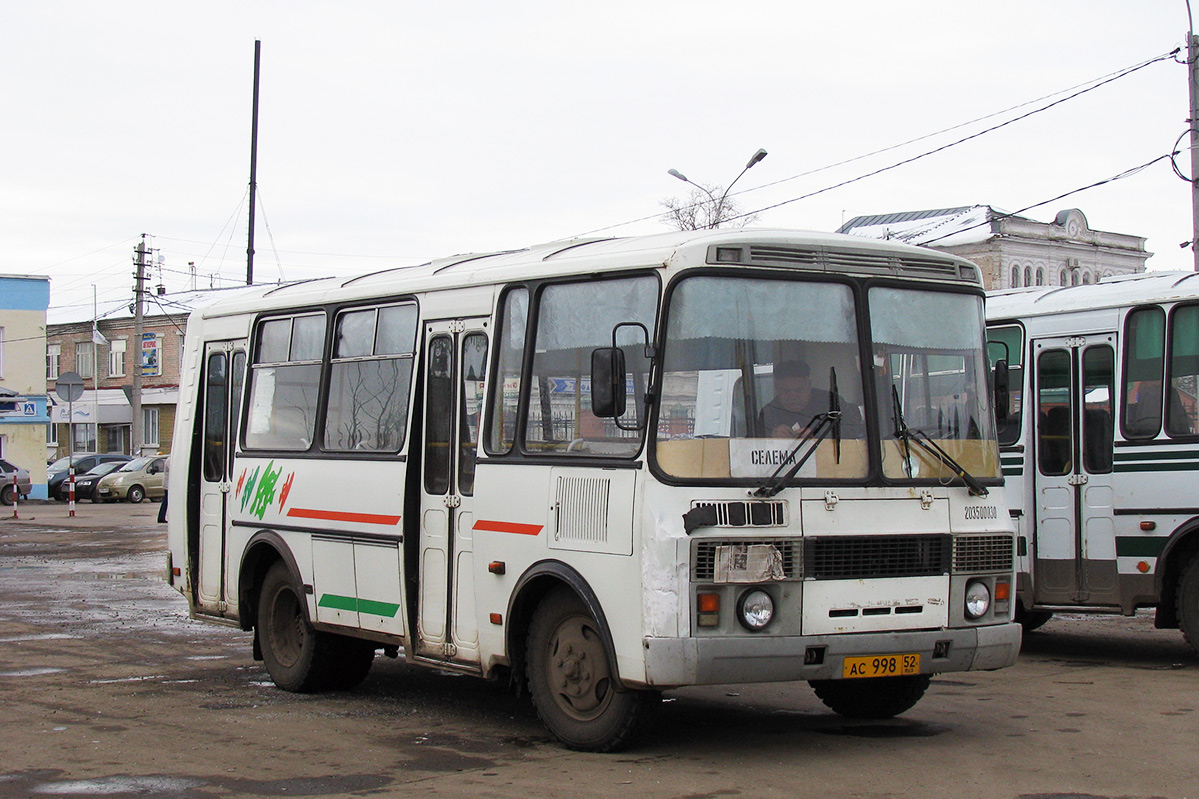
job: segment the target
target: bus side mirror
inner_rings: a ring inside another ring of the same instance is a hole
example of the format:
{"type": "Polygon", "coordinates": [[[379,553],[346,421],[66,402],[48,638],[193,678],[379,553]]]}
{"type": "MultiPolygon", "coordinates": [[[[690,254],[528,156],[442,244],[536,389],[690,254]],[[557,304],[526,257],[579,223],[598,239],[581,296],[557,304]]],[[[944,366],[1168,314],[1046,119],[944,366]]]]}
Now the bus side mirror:
{"type": "Polygon", "coordinates": [[[999,424],[1006,422],[1009,414],[1010,396],[1010,379],[1009,366],[1007,360],[998,360],[993,369],[994,401],[996,419],[999,424]]]}
{"type": "Polygon", "coordinates": [[[605,347],[593,351],[591,361],[591,389],[592,413],[599,418],[617,418],[625,413],[627,399],[626,386],[625,354],[622,349],[615,347],[605,347]]]}

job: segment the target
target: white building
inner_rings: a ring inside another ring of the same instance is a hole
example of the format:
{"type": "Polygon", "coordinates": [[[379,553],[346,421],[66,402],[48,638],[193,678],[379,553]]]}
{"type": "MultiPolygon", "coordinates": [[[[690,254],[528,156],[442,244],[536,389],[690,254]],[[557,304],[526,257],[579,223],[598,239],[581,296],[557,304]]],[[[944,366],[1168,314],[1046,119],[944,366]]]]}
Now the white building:
{"type": "Polygon", "coordinates": [[[1061,210],[1051,224],[1008,214],[987,205],[970,206],[854,217],[837,232],[879,239],[890,239],[949,252],[971,260],[981,268],[985,287],[989,290],[1041,285],[1055,286],[1094,283],[1105,277],[1145,272],[1145,261],[1153,254],[1145,250],[1145,237],[1092,230],[1079,209],[1061,210]]]}

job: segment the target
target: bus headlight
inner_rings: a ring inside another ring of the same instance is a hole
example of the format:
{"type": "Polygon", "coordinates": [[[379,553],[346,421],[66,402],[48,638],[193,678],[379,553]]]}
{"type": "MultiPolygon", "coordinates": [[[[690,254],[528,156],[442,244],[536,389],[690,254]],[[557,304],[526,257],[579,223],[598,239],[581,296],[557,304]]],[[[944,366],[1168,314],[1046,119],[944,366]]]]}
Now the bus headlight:
{"type": "Polygon", "coordinates": [[[983,581],[972,581],[966,586],[964,608],[966,616],[972,620],[979,619],[987,613],[991,604],[991,592],[983,581]]]}
{"type": "Polygon", "coordinates": [[[752,589],[742,594],[738,601],[737,608],[737,619],[743,627],[752,632],[757,632],[767,628],[774,616],[774,603],[769,593],[760,589],[752,589]]]}

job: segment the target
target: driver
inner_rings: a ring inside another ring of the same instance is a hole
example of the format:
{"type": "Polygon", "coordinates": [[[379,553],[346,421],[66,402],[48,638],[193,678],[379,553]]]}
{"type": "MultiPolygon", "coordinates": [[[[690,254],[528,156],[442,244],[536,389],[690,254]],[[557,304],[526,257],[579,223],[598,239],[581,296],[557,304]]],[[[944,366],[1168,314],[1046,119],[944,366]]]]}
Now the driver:
{"type": "MultiPolygon", "coordinates": [[[[832,406],[831,392],[811,386],[810,368],[806,362],[798,360],[780,362],[774,369],[775,397],[758,413],[758,429],[771,437],[793,438],[819,414],[828,412],[832,406]]],[[[861,416],[857,407],[838,395],[838,406],[842,412],[841,422],[844,437],[859,437],[863,428],[861,416]]]]}

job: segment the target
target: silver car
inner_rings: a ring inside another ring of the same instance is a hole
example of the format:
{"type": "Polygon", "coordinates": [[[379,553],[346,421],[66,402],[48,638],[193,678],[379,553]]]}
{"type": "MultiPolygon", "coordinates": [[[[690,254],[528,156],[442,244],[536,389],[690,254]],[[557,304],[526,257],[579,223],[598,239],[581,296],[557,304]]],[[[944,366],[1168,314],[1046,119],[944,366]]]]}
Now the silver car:
{"type": "Polygon", "coordinates": [[[28,497],[32,487],[31,477],[29,471],[13,464],[4,459],[0,459],[0,502],[4,505],[13,505],[17,493],[23,499],[28,497]],[[17,478],[14,488],[14,474],[17,478]]]}

